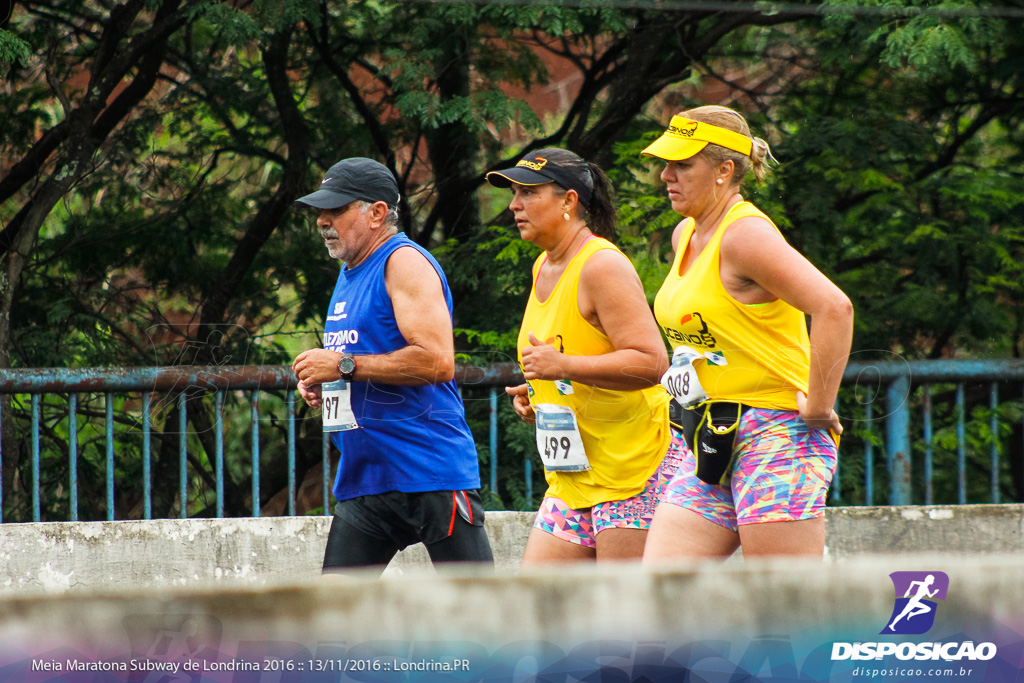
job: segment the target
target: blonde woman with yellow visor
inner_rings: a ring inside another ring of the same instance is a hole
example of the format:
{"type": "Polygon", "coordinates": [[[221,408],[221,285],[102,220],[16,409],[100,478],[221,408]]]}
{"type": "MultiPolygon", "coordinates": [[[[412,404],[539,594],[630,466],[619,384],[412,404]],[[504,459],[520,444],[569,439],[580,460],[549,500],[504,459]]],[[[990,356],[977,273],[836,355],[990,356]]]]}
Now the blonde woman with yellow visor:
{"type": "Polygon", "coordinates": [[[673,209],[684,217],[671,235],[675,258],[655,301],[655,316],[674,349],[672,363],[662,382],[682,407],[672,448],[684,453],[675,475],[664,491],[647,539],[645,562],[649,564],[674,558],[727,557],[741,546],[745,557],[824,554],[824,500],[837,464],[837,443],[842,427],[833,407],[852,341],[853,308],[845,294],[787,242],[769,217],[743,198],[741,189],[748,172],[759,182],[765,178],[770,151],[765,140],[752,137],[744,117],[725,106],[703,106],[675,116],[663,134],[643,152],[665,162],[660,175],[673,209]]]}

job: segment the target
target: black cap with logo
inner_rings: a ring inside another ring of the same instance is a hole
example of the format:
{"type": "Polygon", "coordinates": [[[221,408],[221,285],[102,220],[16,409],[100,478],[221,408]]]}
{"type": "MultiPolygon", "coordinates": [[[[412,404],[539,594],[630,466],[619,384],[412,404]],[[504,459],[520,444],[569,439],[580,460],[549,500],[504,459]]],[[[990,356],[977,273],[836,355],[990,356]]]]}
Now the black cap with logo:
{"type": "Polygon", "coordinates": [[[570,170],[562,167],[544,156],[546,150],[542,149],[527,154],[512,168],[486,173],[486,180],[495,187],[506,188],[513,183],[528,186],[534,186],[554,182],[566,189],[576,190],[580,201],[585,207],[589,207],[593,193],[593,182],[588,173],[586,180],[590,181],[589,185],[570,170]]]}
{"type": "Polygon", "coordinates": [[[383,165],[369,158],[356,157],[343,160],[333,165],[326,173],[319,190],[296,200],[296,204],[321,209],[337,209],[357,200],[373,202],[382,201],[393,207],[398,205],[400,196],[397,183],[392,173],[383,165]]]}

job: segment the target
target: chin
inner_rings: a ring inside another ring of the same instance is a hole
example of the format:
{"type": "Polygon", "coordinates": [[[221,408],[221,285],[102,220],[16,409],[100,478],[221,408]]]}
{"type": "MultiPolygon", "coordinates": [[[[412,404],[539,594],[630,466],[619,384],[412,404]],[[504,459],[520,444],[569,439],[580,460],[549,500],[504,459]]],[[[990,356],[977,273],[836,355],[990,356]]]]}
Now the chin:
{"type": "Polygon", "coordinates": [[[688,207],[685,201],[680,200],[671,201],[671,206],[674,211],[684,216],[688,216],[690,215],[687,211],[688,207]]]}

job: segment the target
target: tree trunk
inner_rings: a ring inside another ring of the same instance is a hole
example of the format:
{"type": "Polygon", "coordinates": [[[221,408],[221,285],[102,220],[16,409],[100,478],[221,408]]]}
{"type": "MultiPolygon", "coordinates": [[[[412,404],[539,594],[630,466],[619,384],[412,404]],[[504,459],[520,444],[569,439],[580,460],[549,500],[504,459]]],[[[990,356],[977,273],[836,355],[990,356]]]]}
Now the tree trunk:
{"type": "MultiPolygon", "coordinates": [[[[442,124],[426,133],[428,152],[436,182],[436,202],[416,241],[424,247],[432,244],[435,226],[440,225],[444,240],[451,239],[464,240],[473,234],[480,225],[480,207],[475,191],[476,187],[478,147],[475,136],[462,120],[442,124]]],[[[463,35],[445,36],[443,44],[444,54],[438,65],[437,82],[441,101],[446,102],[458,97],[470,97],[470,58],[467,38],[463,35]]]]}

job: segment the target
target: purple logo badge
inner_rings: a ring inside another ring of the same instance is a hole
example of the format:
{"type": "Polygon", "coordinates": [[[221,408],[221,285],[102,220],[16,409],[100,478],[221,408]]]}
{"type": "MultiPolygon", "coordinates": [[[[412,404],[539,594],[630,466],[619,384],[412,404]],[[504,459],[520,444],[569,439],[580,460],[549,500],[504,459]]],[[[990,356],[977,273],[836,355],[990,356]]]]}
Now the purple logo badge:
{"type": "Polygon", "coordinates": [[[913,635],[926,633],[933,626],[937,605],[936,600],[944,600],[948,591],[949,579],[945,573],[938,571],[900,571],[891,573],[890,577],[894,585],[896,598],[893,612],[881,634],[896,634],[913,635]]]}

